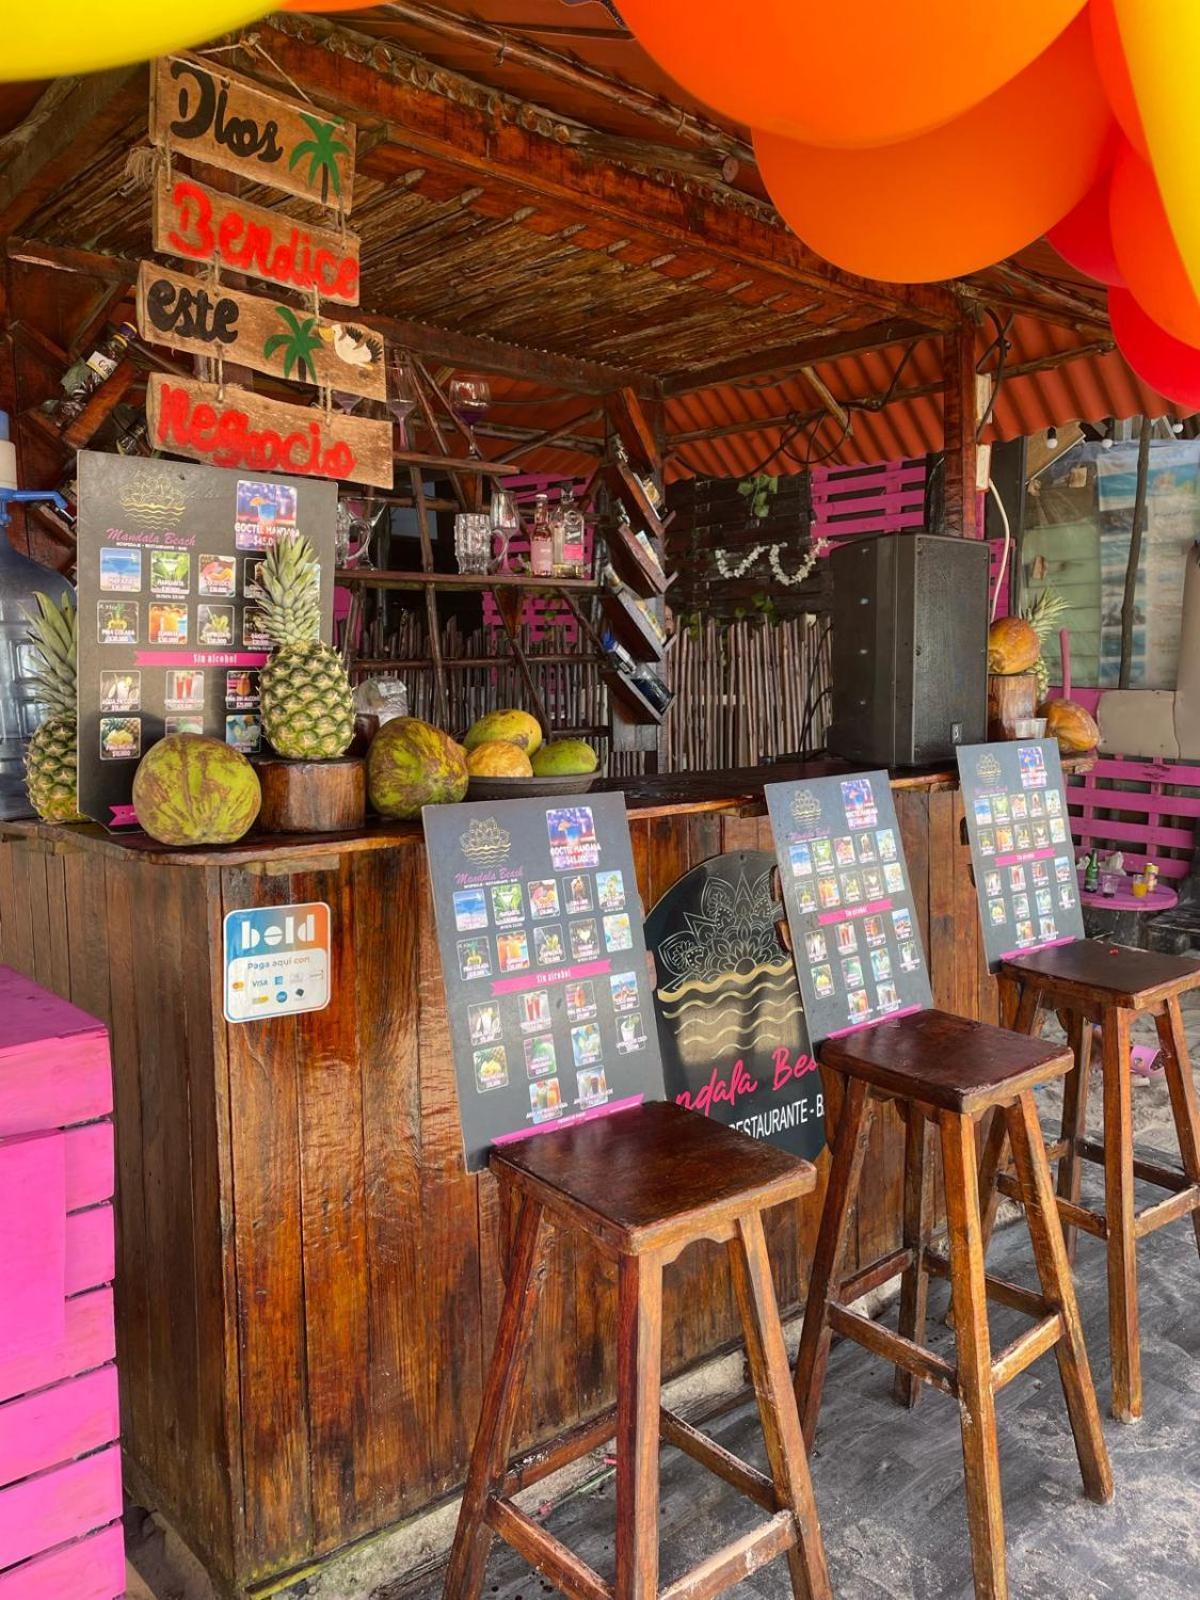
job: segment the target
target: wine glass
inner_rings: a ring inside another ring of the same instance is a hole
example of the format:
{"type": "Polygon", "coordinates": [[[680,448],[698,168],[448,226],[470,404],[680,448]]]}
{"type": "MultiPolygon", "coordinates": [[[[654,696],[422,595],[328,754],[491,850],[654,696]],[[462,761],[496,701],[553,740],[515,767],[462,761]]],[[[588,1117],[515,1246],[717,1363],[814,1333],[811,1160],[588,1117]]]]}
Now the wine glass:
{"type": "Polygon", "coordinates": [[[447,393],[452,410],[461,423],[466,427],[470,436],[471,452],[474,456],[479,454],[474,437],[474,428],[487,414],[491,401],[491,389],[487,378],[477,375],[457,375],[450,380],[447,393]]]}
{"type": "Polygon", "coordinates": [[[419,394],[416,375],[409,357],[402,351],[393,351],[389,364],[387,409],[399,426],[400,448],[405,451],[410,448],[407,431],[407,419],[418,403],[419,394]]]}

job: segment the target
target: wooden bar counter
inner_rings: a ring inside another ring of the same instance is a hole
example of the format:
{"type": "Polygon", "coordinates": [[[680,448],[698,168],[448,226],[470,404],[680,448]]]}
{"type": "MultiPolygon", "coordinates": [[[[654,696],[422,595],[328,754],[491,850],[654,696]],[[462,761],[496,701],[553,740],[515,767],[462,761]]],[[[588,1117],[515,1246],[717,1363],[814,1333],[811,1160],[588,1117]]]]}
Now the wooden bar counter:
{"type": "MultiPolygon", "coordinates": [[[[118,1158],[118,1348],[127,1485],[134,1500],[164,1513],[207,1565],[222,1592],[239,1597],[426,1508],[462,1484],[501,1292],[501,1228],[492,1178],[464,1173],[448,1027],[420,827],[373,827],[351,836],[261,838],[223,849],[167,851],[141,836],[114,839],[98,828],[5,824],[0,856],[0,959],[109,1023],[113,1037],[118,1158]],[[333,998],[326,1010],[247,1025],[226,1024],[222,1004],[222,918],[230,909],[324,900],[333,912],[333,998]]],[[[967,1016],[995,1019],[995,989],[984,967],[956,780],[945,770],[895,778],[896,802],[938,1005],[967,1016]]],[[[694,865],[726,850],[771,847],[761,784],[843,769],[830,762],[640,780],[623,784],[645,908],[694,865]]],[[[605,1264],[568,1242],[553,1256],[535,1337],[523,1438],[531,1443],[603,1408],[611,1397],[615,1288],[605,1264]]],[[[728,1345],[737,1326],[723,1250],[700,1245],[668,1271],[666,1368],[675,1372],[728,1345]]],[[[857,1222],[857,1249],[871,1261],[896,1244],[902,1138],[893,1111],[880,1118],[857,1222]]],[[[799,1302],[819,1212],[821,1192],[772,1220],[771,1245],[782,1304],[799,1302]]]]}

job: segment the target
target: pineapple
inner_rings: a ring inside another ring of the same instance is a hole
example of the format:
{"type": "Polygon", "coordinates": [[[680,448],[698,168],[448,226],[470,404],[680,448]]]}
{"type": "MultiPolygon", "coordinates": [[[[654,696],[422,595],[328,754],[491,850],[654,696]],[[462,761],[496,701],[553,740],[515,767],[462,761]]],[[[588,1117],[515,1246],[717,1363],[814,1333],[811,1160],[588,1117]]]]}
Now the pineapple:
{"type": "Polygon", "coordinates": [[[49,823],[73,823],[85,820],[78,811],[77,776],[77,612],[73,594],[64,594],[60,607],[40,591],[34,596],[40,612],[36,617],[30,614],[30,641],[37,663],[33,674],[48,714],[29,741],[26,753],[26,783],[29,799],[39,817],[49,823]]]}
{"type": "Polygon", "coordinates": [[[1056,624],[1068,608],[1067,601],[1047,585],[1021,612],[1022,617],[1031,624],[1043,647],[1043,651],[1033,669],[1038,679],[1039,703],[1044,700],[1048,692],[1050,679],[1049,668],[1045,658],[1045,644],[1052,632],[1056,631],[1056,624]]]}
{"type": "Polygon", "coordinates": [[[273,644],[273,653],[261,673],[261,712],[265,734],[279,756],[296,759],[330,759],[343,755],[354,737],[353,693],[339,654],[319,639],[319,570],[308,538],[294,534],[278,538],[263,560],[258,581],[264,597],[259,600],[264,630],[273,644]]]}

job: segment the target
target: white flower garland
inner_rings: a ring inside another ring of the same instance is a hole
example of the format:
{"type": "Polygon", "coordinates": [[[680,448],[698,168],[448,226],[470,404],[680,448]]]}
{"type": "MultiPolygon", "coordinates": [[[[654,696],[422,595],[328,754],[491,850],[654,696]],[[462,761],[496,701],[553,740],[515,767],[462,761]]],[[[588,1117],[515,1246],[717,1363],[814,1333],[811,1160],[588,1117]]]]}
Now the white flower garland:
{"type": "Polygon", "coordinates": [[[738,579],[746,575],[763,554],[767,553],[772,576],[780,586],[787,588],[799,586],[810,576],[818,560],[828,552],[829,542],[818,538],[807,552],[796,571],[789,575],[783,571],[779,553],[786,546],[779,544],[754,546],[737,565],[730,565],[729,552],[724,549],[714,549],[714,560],[720,576],[727,580],[738,579]]]}

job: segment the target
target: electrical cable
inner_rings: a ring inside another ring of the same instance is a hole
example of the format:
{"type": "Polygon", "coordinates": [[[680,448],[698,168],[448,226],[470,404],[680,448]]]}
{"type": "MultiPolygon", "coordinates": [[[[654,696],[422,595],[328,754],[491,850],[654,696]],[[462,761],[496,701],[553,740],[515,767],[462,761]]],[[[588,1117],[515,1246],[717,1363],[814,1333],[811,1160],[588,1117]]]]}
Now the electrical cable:
{"type": "Polygon", "coordinates": [[[989,477],[989,490],[994,499],[999,510],[1004,529],[1004,546],[989,615],[989,623],[995,620],[1000,596],[1007,570],[1011,546],[1011,528],[1009,518],[1001,496],[994,483],[989,477]]]}

